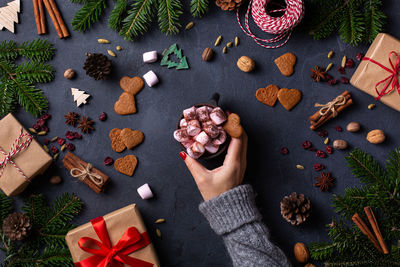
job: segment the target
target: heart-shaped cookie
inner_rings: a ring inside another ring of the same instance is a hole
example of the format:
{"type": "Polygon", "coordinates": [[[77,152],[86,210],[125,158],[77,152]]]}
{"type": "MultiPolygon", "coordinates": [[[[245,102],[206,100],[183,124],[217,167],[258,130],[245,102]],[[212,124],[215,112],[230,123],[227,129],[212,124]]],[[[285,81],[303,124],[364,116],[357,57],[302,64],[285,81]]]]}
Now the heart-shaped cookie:
{"type": "Polygon", "coordinates": [[[233,113],[232,113],[228,116],[227,120],[223,126],[223,128],[230,136],[234,138],[238,138],[242,135],[243,131],[243,129],[240,123],[240,118],[237,114],[233,113]]]}
{"type": "Polygon", "coordinates": [[[120,82],[120,86],[124,91],[133,95],[135,95],[143,88],[144,84],[144,82],[142,78],[137,76],[132,78],[128,77],[129,76],[125,76],[121,78],[120,82]]]}
{"type": "Polygon", "coordinates": [[[279,89],[277,85],[272,84],[270,85],[269,85],[265,88],[259,88],[256,92],[256,96],[257,100],[266,105],[273,107],[275,104],[277,100],[277,97],[279,89]]]}
{"type": "Polygon", "coordinates": [[[119,100],[115,103],[114,108],[116,113],[122,115],[124,115],[133,114],[137,112],[136,108],[135,99],[133,95],[125,92],[120,95],[119,100]]]}
{"type": "Polygon", "coordinates": [[[121,134],[121,129],[115,128],[111,130],[109,134],[109,138],[110,138],[112,143],[111,144],[113,150],[118,153],[124,151],[126,147],[123,141],[121,134]]]}
{"type": "Polygon", "coordinates": [[[114,164],[114,168],[119,172],[126,175],[131,176],[133,175],[135,170],[138,163],[137,157],[133,155],[127,155],[126,157],[120,158],[117,159],[114,164]]]}
{"type": "Polygon", "coordinates": [[[139,130],[132,130],[128,128],[124,128],[121,132],[121,137],[123,141],[123,142],[128,149],[131,149],[142,143],[144,138],[144,133],[139,130]]]}
{"type": "Polygon", "coordinates": [[[294,72],[294,67],[296,63],[297,58],[296,57],[293,53],[288,52],[277,58],[274,61],[276,65],[280,71],[284,76],[291,76],[294,72]]]}
{"type": "Polygon", "coordinates": [[[283,88],[279,90],[278,95],[278,99],[284,108],[288,110],[289,111],[299,103],[302,97],[302,94],[300,90],[296,89],[291,89],[283,88]]]}

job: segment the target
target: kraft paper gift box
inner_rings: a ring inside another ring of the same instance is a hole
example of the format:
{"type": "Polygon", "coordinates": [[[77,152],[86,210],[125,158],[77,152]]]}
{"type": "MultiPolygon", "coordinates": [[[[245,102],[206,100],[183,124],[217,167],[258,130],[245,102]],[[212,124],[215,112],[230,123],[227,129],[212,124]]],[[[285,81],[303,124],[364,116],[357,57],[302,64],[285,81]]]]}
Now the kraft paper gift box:
{"type": "Polygon", "coordinates": [[[29,184],[32,179],[36,176],[43,173],[52,163],[52,158],[49,154],[45,152],[41,145],[33,138],[29,144],[28,140],[30,135],[12,114],[9,114],[0,120],[0,189],[8,196],[13,196],[22,192],[29,184]],[[15,153],[5,165],[6,156],[14,151],[15,153]],[[24,146],[20,150],[16,147],[13,148],[13,144],[24,146]],[[20,142],[17,141],[21,134],[20,142]]]}
{"type": "Polygon", "coordinates": [[[379,33],[369,48],[366,54],[353,75],[350,82],[353,86],[371,95],[375,98],[377,98],[383,103],[399,111],[400,111],[400,94],[396,85],[400,69],[395,70],[396,66],[397,57],[400,56],[400,41],[388,34],[379,33]],[[376,91],[376,86],[379,93],[385,91],[387,94],[380,96],[376,91]],[[392,61],[393,68],[389,60],[389,59],[392,61]],[[383,89],[387,86],[386,90],[383,89]],[[388,93],[391,89],[392,91],[388,93]]]}
{"type": "MultiPolygon", "coordinates": [[[[75,266],[82,266],[80,262],[83,261],[90,261],[90,257],[94,257],[94,254],[86,252],[77,244],[81,241],[81,245],[94,249],[100,248],[94,244],[93,239],[101,242],[99,237],[94,228],[101,217],[100,220],[105,222],[106,230],[112,247],[115,248],[116,246],[130,228],[134,227],[142,236],[139,242],[143,241],[143,235],[147,235],[147,231],[136,203],[130,205],[93,220],[68,232],[65,239],[71,253],[75,266]],[[81,240],[90,238],[92,242],[87,242],[88,245],[83,245],[81,240]]],[[[148,266],[159,267],[160,265],[154,247],[149,238],[148,239],[149,241],[143,246],[139,246],[140,248],[127,255],[128,256],[136,260],[145,261],[148,265],[133,265],[136,266],[148,266]]],[[[120,266],[133,266],[125,263],[120,266]]],[[[96,263],[96,259],[93,259],[93,264],[96,263]]],[[[114,255],[117,257],[118,253],[114,255]]]]}

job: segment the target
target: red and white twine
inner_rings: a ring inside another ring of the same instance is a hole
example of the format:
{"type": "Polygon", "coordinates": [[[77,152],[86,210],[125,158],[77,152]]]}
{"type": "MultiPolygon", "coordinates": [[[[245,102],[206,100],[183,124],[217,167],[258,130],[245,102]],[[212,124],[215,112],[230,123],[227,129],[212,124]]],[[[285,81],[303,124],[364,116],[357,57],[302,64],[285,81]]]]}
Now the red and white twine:
{"type": "Polygon", "coordinates": [[[13,159],[16,155],[24,150],[30,145],[33,138],[29,133],[23,133],[23,128],[21,127],[19,136],[18,137],[13,143],[9,152],[7,154],[0,146],[0,153],[1,153],[6,157],[1,161],[0,162],[0,177],[1,177],[3,173],[5,168],[8,164],[12,164],[17,170],[25,179],[26,181],[31,182],[28,178],[23,172],[15,163],[13,159]],[[23,141],[24,137],[28,137],[27,138],[23,141]]]}
{"type": "Polygon", "coordinates": [[[286,8],[270,11],[266,11],[266,7],[272,0],[250,0],[248,8],[245,15],[244,28],[240,22],[239,9],[237,11],[237,20],[239,25],[243,32],[252,38],[256,43],[265,48],[279,48],[287,43],[291,35],[293,29],[302,19],[304,15],[304,5],[303,0],[285,0],[286,8]],[[249,25],[249,16],[250,10],[254,21],[261,30],[267,33],[277,35],[275,37],[268,39],[263,39],[256,36],[251,32],[249,25]],[[278,12],[284,12],[283,16],[277,17],[271,16],[270,13],[275,13],[278,12]]]}

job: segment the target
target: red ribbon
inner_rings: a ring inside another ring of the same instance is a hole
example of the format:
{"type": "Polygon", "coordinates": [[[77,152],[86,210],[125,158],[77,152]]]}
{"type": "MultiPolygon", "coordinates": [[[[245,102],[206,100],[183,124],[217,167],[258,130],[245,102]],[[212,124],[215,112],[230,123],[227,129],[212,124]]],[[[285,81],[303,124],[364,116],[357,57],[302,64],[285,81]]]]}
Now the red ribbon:
{"type": "Polygon", "coordinates": [[[136,227],[129,227],[115,246],[111,246],[111,244],[106,225],[103,217],[99,217],[90,221],[100,241],[92,238],[86,237],[81,238],[78,242],[79,247],[83,250],[94,255],[79,262],[73,264],[77,267],[120,267],[124,264],[134,267],[152,267],[153,264],[139,259],[128,256],[129,254],[150,244],[151,242],[147,232],[140,234],[136,227]],[[89,246],[94,243],[99,249],[90,248],[89,246]]]}
{"type": "Polygon", "coordinates": [[[382,80],[375,85],[375,89],[378,96],[374,98],[379,101],[382,96],[391,93],[395,88],[398,92],[400,96],[400,86],[399,82],[400,66],[400,61],[399,56],[395,51],[391,51],[389,54],[388,58],[392,69],[390,69],[376,61],[370,58],[366,57],[365,57],[361,60],[366,60],[371,62],[377,65],[383,69],[390,73],[390,75],[386,78],[382,80]],[[385,82],[387,82],[386,83],[381,91],[378,90],[378,86],[379,86],[385,82]],[[394,54],[396,58],[396,62],[394,65],[391,58],[394,54]],[[391,89],[388,91],[386,91],[390,85],[391,85],[391,89]]]}

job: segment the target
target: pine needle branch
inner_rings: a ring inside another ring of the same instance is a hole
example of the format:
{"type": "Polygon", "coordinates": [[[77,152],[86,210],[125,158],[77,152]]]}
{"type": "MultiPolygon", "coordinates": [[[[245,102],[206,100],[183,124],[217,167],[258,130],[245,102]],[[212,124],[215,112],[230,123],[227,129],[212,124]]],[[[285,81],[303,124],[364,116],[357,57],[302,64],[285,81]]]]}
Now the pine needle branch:
{"type": "Polygon", "coordinates": [[[13,41],[7,41],[5,40],[0,43],[0,60],[6,60],[11,61],[15,60],[18,56],[17,43],[13,41]]]}
{"type": "Polygon", "coordinates": [[[54,55],[55,51],[55,49],[51,43],[46,40],[38,39],[30,42],[25,42],[21,44],[21,45],[18,49],[18,54],[23,57],[36,61],[41,61],[39,62],[47,61],[51,60],[54,55]]]}
{"type": "Polygon", "coordinates": [[[168,34],[166,35],[177,34],[179,31],[178,27],[180,27],[179,19],[181,15],[183,12],[182,4],[181,4],[180,0],[159,0],[158,21],[161,32],[168,34]]]}
{"type": "Polygon", "coordinates": [[[1,83],[0,84],[0,114],[7,114],[13,112],[15,108],[15,91],[14,91],[12,86],[10,86],[9,81],[8,79],[2,79],[1,83]]]}
{"type": "Polygon", "coordinates": [[[123,18],[123,14],[126,12],[127,6],[127,0],[117,0],[117,1],[112,11],[108,21],[108,24],[110,28],[115,30],[119,30],[123,18]]]}
{"type": "MultiPolygon", "coordinates": [[[[0,192],[0,222],[4,222],[3,221],[10,213],[13,208],[12,203],[12,199],[6,196],[4,193],[0,192]]],[[[0,226],[0,230],[1,228],[3,226],[0,226]]]]}
{"type": "Polygon", "coordinates": [[[25,63],[18,66],[17,67],[15,72],[12,76],[18,76],[31,82],[32,83],[47,83],[53,80],[54,76],[54,70],[52,66],[47,64],[40,63],[40,62],[29,61],[25,63]]]}
{"type": "Polygon", "coordinates": [[[104,0],[89,0],[75,15],[72,21],[72,25],[74,30],[83,32],[90,28],[93,24],[95,22],[99,20],[101,15],[103,11],[106,7],[106,1],[104,0]]]}
{"type": "Polygon", "coordinates": [[[196,17],[201,18],[204,14],[208,12],[209,4],[209,0],[192,0],[190,4],[190,9],[193,16],[194,17],[196,17]]]}

